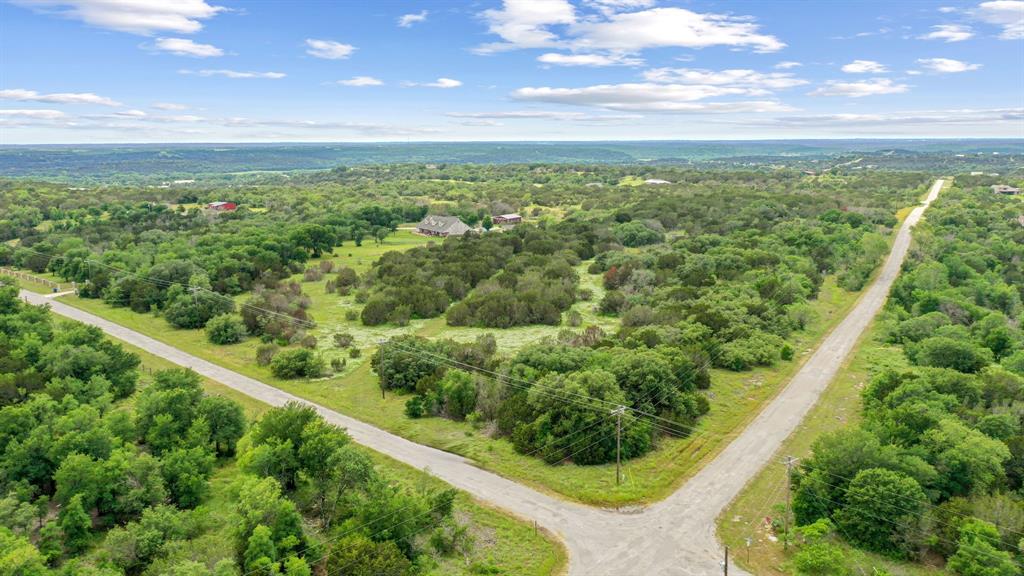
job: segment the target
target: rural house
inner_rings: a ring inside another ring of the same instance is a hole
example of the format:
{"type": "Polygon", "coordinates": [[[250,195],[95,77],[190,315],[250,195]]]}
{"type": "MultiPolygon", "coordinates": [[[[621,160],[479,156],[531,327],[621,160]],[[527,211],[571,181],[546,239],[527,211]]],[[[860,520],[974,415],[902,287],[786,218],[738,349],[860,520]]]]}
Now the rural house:
{"type": "Polygon", "coordinates": [[[1021,189],[1007,185],[1003,184],[1000,184],[991,186],[992,192],[996,194],[1011,195],[1017,195],[1021,193],[1021,189]]]}
{"type": "Polygon", "coordinates": [[[417,232],[422,235],[447,237],[452,235],[459,236],[472,229],[461,221],[458,217],[452,216],[447,216],[427,215],[416,227],[417,232]]]}
{"type": "Polygon", "coordinates": [[[232,202],[216,201],[217,202],[212,202],[206,205],[206,209],[217,211],[233,211],[237,209],[237,204],[232,202]]]}
{"type": "Polygon", "coordinates": [[[492,217],[492,222],[497,225],[513,225],[521,223],[523,219],[521,215],[514,213],[509,214],[505,214],[492,217]]]}

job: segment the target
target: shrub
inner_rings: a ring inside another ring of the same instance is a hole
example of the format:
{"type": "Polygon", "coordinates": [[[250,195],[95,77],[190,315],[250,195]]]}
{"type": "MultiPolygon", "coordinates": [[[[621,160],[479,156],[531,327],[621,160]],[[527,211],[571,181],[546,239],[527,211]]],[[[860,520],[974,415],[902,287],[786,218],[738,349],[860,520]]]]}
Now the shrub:
{"type": "Polygon", "coordinates": [[[241,320],[230,314],[225,314],[216,316],[208,321],[205,329],[208,340],[213,343],[223,345],[238,343],[244,339],[247,334],[247,330],[241,320]]]}
{"type": "Polygon", "coordinates": [[[317,338],[312,335],[307,335],[300,340],[300,345],[305,348],[310,349],[315,349],[318,344],[317,338]]]}
{"type": "Polygon", "coordinates": [[[318,281],[323,278],[323,273],[320,268],[316,267],[310,267],[305,269],[303,275],[303,280],[307,282],[318,281]]]}
{"type": "Polygon", "coordinates": [[[936,336],[921,341],[916,347],[908,348],[908,354],[917,365],[951,368],[966,373],[976,373],[993,361],[992,351],[969,342],[942,336],[936,336]]]}
{"type": "Polygon", "coordinates": [[[350,309],[345,311],[345,319],[349,321],[356,321],[359,317],[359,312],[353,309],[350,309]]]}
{"type": "Polygon", "coordinates": [[[359,358],[361,355],[361,351],[358,347],[353,347],[349,349],[349,357],[353,359],[359,358]]]}
{"type": "Polygon", "coordinates": [[[319,376],[323,371],[324,363],[321,357],[311,350],[303,348],[282,351],[275,356],[271,362],[271,371],[277,378],[290,379],[302,377],[311,378],[319,376]]]}
{"type": "Polygon", "coordinates": [[[256,361],[259,366],[266,366],[270,364],[280,347],[273,343],[266,343],[259,346],[256,351],[256,361]]]}
{"type": "Polygon", "coordinates": [[[333,338],[335,345],[339,348],[343,349],[347,348],[352,345],[354,341],[354,337],[350,333],[344,332],[334,334],[333,338]]]}
{"type": "Polygon", "coordinates": [[[607,314],[618,314],[626,304],[626,299],[624,294],[617,290],[609,290],[602,299],[600,305],[600,312],[607,314]]]}

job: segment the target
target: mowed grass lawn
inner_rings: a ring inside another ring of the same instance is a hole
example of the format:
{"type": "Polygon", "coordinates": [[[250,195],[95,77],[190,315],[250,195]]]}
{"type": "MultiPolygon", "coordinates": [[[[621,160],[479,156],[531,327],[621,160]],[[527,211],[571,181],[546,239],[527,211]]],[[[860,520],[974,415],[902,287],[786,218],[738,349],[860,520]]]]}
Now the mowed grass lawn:
{"type": "MultiPolygon", "coordinates": [[[[459,522],[469,526],[475,544],[467,557],[457,556],[442,559],[436,567],[425,573],[433,576],[466,575],[488,573],[516,576],[550,576],[561,574],[567,565],[567,555],[561,542],[543,530],[536,530],[533,524],[519,519],[475,499],[461,490],[456,500],[455,514],[459,522]]],[[[211,491],[203,504],[209,529],[190,543],[190,547],[204,555],[215,555],[219,558],[234,558],[234,543],[232,531],[235,521],[232,485],[241,473],[234,462],[227,462],[216,470],[211,480],[211,491]]],[[[405,485],[415,488],[445,489],[448,485],[430,475],[374,451],[366,449],[381,473],[405,485]]],[[[249,422],[258,419],[270,406],[207,378],[203,378],[203,385],[207,393],[228,397],[240,403],[249,422]]],[[[140,389],[151,383],[154,372],[179,366],[124,342],[120,342],[126,349],[139,355],[142,361],[140,389]]]]}
{"type": "MultiPolygon", "coordinates": [[[[200,330],[174,330],[161,317],[108,306],[100,301],[68,296],[61,300],[177,347],[185,351],[416,441],[474,459],[482,467],[557,495],[595,505],[618,506],[656,501],[666,496],[727,444],[796,371],[818,341],[844,316],[859,295],[839,289],[829,277],[812,306],[816,315],[806,331],[794,336],[795,360],[742,373],[714,370],[710,392],[712,409],[689,438],[663,439],[656,451],[624,464],[624,483],[616,487],[614,465],[579,466],[569,463],[556,466],[516,453],[509,441],[494,438],[470,425],[439,418],[409,419],[403,414],[407,397],[390,394],[384,400],[367,360],[378,339],[408,332],[470,340],[483,333],[495,333],[503,352],[557,333],[560,327],[526,327],[503,331],[446,327],[443,318],[414,322],[408,326],[365,327],[344,318],[345,298],[323,293],[324,280],[303,284],[313,301],[312,314],[319,326],[314,330],[327,357],[347,356],[331,346],[331,333],[350,330],[363,354],[334,376],[313,380],[280,380],[254,362],[257,339],[230,346],[212,346],[200,330]]],[[[594,300],[575,304],[587,322],[594,321],[613,331],[615,320],[597,316],[593,309],[600,297],[599,276],[586,274],[581,265],[582,283],[595,291],[594,300]]],[[[578,447],[598,439],[582,433],[578,447]]],[[[344,246],[335,251],[345,254],[344,246]]]]}
{"type": "MultiPolygon", "coordinates": [[[[788,565],[797,546],[786,552],[781,542],[772,540],[768,518],[778,517],[784,509],[786,493],[785,455],[804,459],[810,455],[812,443],[824,433],[857,425],[861,419],[861,392],[873,375],[887,368],[899,368],[907,365],[901,348],[883,343],[879,326],[876,322],[862,337],[858,347],[844,365],[839,374],[802,423],[778,451],[770,464],[763,469],[718,519],[718,534],[733,551],[733,557],[737,563],[758,576],[792,574],[792,567],[788,565]],[[752,539],[748,552],[746,538],[752,539]]],[[[844,545],[843,549],[847,557],[847,566],[857,574],[873,574],[873,568],[885,568],[895,576],[928,576],[946,573],[940,569],[909,563],[900,563],[844,545]]]]}

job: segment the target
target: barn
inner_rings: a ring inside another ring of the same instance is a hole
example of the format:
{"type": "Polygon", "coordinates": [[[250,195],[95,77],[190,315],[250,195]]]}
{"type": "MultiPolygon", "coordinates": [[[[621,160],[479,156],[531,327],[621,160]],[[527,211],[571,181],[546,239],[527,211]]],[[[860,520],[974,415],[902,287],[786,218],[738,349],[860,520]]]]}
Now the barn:
{"type": "Polygon", "coordinates": [[[217,202],[212,202],[206,205],[207,210],[222,211],[233,211],[237,209],[237,204],[233,202],[219,201],[215,201],[217,202]]]}
{"type": "Polygon", "coordinates": [[[417,232],[422,235],[446,237],[454,235],[459,236],[472,229],[464,223],[458,218],[454,216],[447,216],[427,215],[416,227],[417,232]]]}

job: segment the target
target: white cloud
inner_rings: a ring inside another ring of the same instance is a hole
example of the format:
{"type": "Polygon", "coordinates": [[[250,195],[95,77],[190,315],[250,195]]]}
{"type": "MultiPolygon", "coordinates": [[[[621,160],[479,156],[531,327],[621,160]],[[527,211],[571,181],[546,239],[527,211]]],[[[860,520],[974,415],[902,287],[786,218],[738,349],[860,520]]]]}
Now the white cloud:
{"type": "Polygon", "coordinates": [[[957,73],[976,70],[980,68],[981,64],[971,64],[953,59],[943,58],[928,58],[924,59],[918,59],[916,62],[929,71],[937,73],[957,73]]]}
{"type": "Polygon", "coordinates": [[[116,116],[135,118],[140,118],[148,116],[146,112],[141,110],[135,109],[131,109],[129,110],[119,111],[114,113],[115,117],[116,116]]]}
{"type": "Polygon", "coordinates": [[[174,103],[163,102],[153,103],[152,108],[163,110],[172,111],[181,111],[189,108],[185,105],[174,103]]]}
{"type": "Polygon", "coordinates": [[[116,107],[122,104],[109,98],[97,95],[93,93],[59,93],[41,94],[33,90],[17,89],[0,90],[0,100],[11,100],[56,103],[69,104],[92,104],[116,107]]]}
{"type": "Polygon", "coordinates": [[[353,87],[359,87],[378,86],[383,84],[383,81],[370,76],[357,76],[350,79],[337,81],[338,84],[353,87]]]}
{"type": "Polygon", "coordinates": [[[398,26],[405,28],[410,28],[413,24],[425,21],[427,18],[429,12],[427,10],[423,10],[417,13],[404,14],[398,18],[398,26]]]}
{"type": "Polygon", "coordinates": [[[578,37],[572,43],[578,49],[636,51],[650,48],[671,47],[700,48],[715,46],[749,47],[758,52],[773,52],[784,48],[785,44],[773,36],[759,33],[759,26],[749,18],[722,14],[699,13],[681,8],[654,8],[647,10],[612,15],[605,21],[580,21],[572,27],[572,33],[578,37]]]}
{"type": "Polygon", "coordinates": [[[566,0],[504,0],[502,9],[488,9],[480,15],[488,24],[489,31],[502,38],[505,42],[486,44],[475,49],[479,53],[491,53],[510,49],[556,47],[561,44],[557,35],[548,29],[549,26],[573,24],[576,20],[574,7],[566,0]]]}
{"type": "Polygon", "coordinates": [[[886,78],[874,78],[874,79],[850,82],[832,80],[828,81],[822,86],[810,93],[810,95],[831,96],[862,97],[875,95],[905,93],[909,90],[909,85],[895,83],[891,80],[886,78]]]}
{"type": "Polygon", "coordinates": [[[306,53],[318,58],[335,60],[342,59],[346,59],[354,52],[355,47],[351,45],[329,40],[311,39],[306,39],[307,48],[306,53]]]}
{"type": "Polygon", "coordinates": [[[961,25],[936,25],[932,27],[932,31],[926,34],[917,37],[920,39],[931,40],[943,40],[947,42],[957,42],[964,41],[973,37],[974,33],[969,26],[961,25]]]}
{"type": "Polygon", "coordinates": [[[153,46],[155,50],[169,52],[176,55],[197,57],[201,58],[222,56],[224,54],[223,50],[212,45],[197,43],[189,39],[177,38],[158,38],[153,46]]]}
{"type": "Polygon", "coordinates": [[[160,1],[132,0],[14,0],[17,4],[81,21],[91,25],[107,29],[143,35],[149,35],[163,31],[182,33],[195,33],[203,27],[202,21],[211,18],[226,8],[212,5],[203,0],[182,0],[160,1]]]}
{"type": "Polygon", "coordinates": [[[1019,122],[1024,120],[1024,108],[999,108],[995,109],[968,109],[934,110],[862,114],[852,113],[777,117],[766,122],[792,126],[876,125],[882,126],[895,125],[924,124],[972,124],[1014,121],[1019,122]]]}
{"type": "Polygon", "coordinates": [[[404,85],[408,87],[425,87],[447,89],[454,88],[462,86],[462,82],[458,80],[444,77],[441,77],[434,81],[425,83],[405,82],[404,85]]]}
{"type": "Polygon", "coordinates": [[[776,64],[773,68],[785,70],[803,66],[803,64],[799,62],[793,61],[783,61],[776,64]]]}
{"type": "Polygon", "coordinates": [[[537,58],[538,61],[545,64],[561,66],[585,66],[592,67],[615,66],[636,66],[643,65],[644,61],[638,58],[628,57],[622,54],[599,54],[595,53],[585,54],[575,54],[545,53],[537,58]]]}
{"type": "Polygon", "coordinates": [[[718,71],[688,68],[656,68],[645,71],[643,75],[646,80],[661,83],[670,83],[742,87],[748,89],[747,94],[764,94],[769,90],[784,89],[807,84],[806,80],[794,77],[792,73],[777,72],[771,73],[762,73],[746,69],[730,69],[718,71]]]}
{"type": "Polygon", "coordinates": [[[178,71],[179,74],[190,75],[195,75],[205,77],[221,76],[236,79],[260,78],[267,79],[278,79],[286,77],[286,73],[274,72],[261,72],[239,71],[223,69],[213,69],[193,70],[183,69],[178,71]]]}
{"type": "Polygon", "coordinates": [[[955,7],[948,6],[938,7],[938,11],[945,14],[958,12],[957,11],[959,10],[955,7]]]}
{"type": "Polygon", "coordinates": [[[841,71],[848,73],[883,73],[888,71],[887,67],[882,64],[875,61],[867,60],[855,60],[852,62],[841,67],[841,71]]]}
{"type": "Polygon", "coordinates": [[[618,11],[624,9],[651,6],[650,2],[607,2],[599,15],[578,16],[573,5],[566,0],[505,0],[502,9],[487,10],[480,15],[488,24],[490,32],[501,37],[502,41],[476,47],[476,52],[486,54],[506,50],[529,48],[566,48],[576,53],[599,52],[636,53],[645,49],[667,47],[702,48],[713,46],[747,47],[759,52],[775,52],[786,45],[774,36],[760,33],[758,25],[749,17],[697,12],[675,7],[648,8],[637,11],[618,11]]]}
{"type": "Polygon", "coordinates": [[[1006,40],[1015,40],[1024,39],[1024,0],[994,0],[980,3],[971,13],[978,19],[987,23],[999,26],[1003,28],[1000,38],[1006,40]]]}
{"type": "Polygon", "coordinates": [[[658,112],[727,112],[750,111],[781,111],[791,109],[776,101],[744,101],[703,103],[698,101],[713,97],[749,94],[756,91],[745,88],[705,85],[642,83],[596,85],[579,88],[526,87],[514,91],[511,97],[521,100],[596,107],[617,111],[658,112]]]}
{"type": "Polygon", "coordinates": [[[16,118],[27,118],[41,120],[52,120],[66,117],[65,113],[61,111],[49,109],[0,109],[0,117],[7,118],[15,117],[16,118]]]}
{"type": "Polygon", "coordinates": [[[521,111],[481,112],[455,112],[447,113],[446,116],[457,118],[484,120],[517,119],[538,119],[583,122],[609,122],[640,119],[644,116],[635,114],[623,115],[611,115],[607,114],[597,115],[578,112],[531,110],[521,111]]]}

